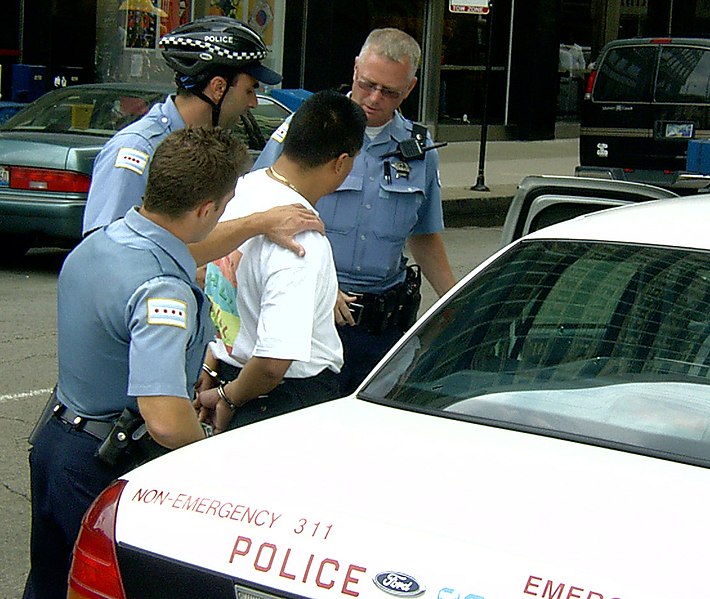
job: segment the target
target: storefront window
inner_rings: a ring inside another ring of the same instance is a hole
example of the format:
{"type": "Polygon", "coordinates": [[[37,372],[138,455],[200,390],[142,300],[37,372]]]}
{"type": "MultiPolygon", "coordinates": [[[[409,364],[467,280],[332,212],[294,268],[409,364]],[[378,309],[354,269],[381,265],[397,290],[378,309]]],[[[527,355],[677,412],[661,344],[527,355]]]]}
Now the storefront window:
{"type": "MultiPolygon", "coordinates": [[[[393,27],[403,30],[415,39],[423,46],[426,0],[369,0],[367,12],[369,19],[368,33],[371,29],[393,27]]],[[[421,90],[421,80],[402,105],[401,111],[408,118],[416,120],[418,116],[419,97],[421,90]]],[[[417,76],[421,79],[422,75],[420,70],[417,76]]],[[[365,42],[363,37],[360,43],[365,42]]]]}
{"type": "Polygon", "coordinates": [[[648,12],[648,0],[621,0],[619,28],[619,38],[630,38],[644,35],[647,28],[648,12]]]}
{"type": "Polygon", "coordinates": [[[96,57],[97,77],[98,81],[125,81],[138,80],[171,82],[173,74],[163,61],[158,49],[158,42],[161,36],[178,26],[191,20],[193,13],[192,0],[99,0],[97,4],[97,52],[96,57]]]}
{"type": "Polygon", "coordinates": [[[274,0],[97,0],[97,40],[96,69],[98,81],[158,81],[168,83],[173,81],[174,73],[165,63],[158,48],[160,38],[180,25],[202,16],[211,15],[229,16],[246,22],[261,34],[268,46],[273,44],[274,0]]]}
{"type": "MultiPolygon", "coordinates": [[[[439,108],[439,124],[461,124],[480,123],[482,117],[486,79],[486,69],[488,45],[488,16],[447,12],[443,23],[439,108]]],[[[494,29],[494,45],[489,86],[489,122],[503,122],[504,116],[506,76],[507,69],[502,58],[508,45],[508,29],[507,16],[504,10],[504,3],[499,2],[496,6],[498,20],[494,29]]]]}

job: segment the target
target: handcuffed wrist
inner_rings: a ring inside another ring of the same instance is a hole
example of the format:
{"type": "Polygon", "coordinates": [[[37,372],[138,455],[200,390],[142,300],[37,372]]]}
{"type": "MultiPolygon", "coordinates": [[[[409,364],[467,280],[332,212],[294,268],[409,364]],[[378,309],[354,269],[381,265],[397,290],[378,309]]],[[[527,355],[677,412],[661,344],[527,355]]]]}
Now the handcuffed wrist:
{"type": "Polygon", "coordinates": [[[200,424],[202,428],[206,438],[213,436],[214,432],[214,428],[210,425],[204,422],[201,422],[200,424]]]}
{"type": "Polygon", "coordinates": [[[225,386],[226,385],[222,384],[217,387],[217,392],[221,400],[223,400],[228,406],[233,413],[237,410],[237,407],[227,395],[225,391],[225,386]]]}
{"type": "Polygon", "coordinates": [[[201,369],[205,372],[212,378],[216,380],[216,379],[220,378],[219,377],[218,373],[205,363],[203,363],[201,369]]]}

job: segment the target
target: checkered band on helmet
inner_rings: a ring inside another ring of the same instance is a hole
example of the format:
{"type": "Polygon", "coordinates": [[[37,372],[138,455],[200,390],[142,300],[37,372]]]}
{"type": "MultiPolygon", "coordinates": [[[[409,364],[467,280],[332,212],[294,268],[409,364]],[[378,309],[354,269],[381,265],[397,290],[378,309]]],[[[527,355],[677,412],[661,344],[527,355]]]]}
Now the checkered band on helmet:
{"type": "Polygon", "coordinates": [[[159,45],[167,64],[178,73],[196,80],[204,79],[217,69],[228,67],[238,68],[244,65],[261,61],[267,56],[267,48],[260,36],[245,24],[227,17],[206,17],[181,26],[161,38],[159,45]]]}

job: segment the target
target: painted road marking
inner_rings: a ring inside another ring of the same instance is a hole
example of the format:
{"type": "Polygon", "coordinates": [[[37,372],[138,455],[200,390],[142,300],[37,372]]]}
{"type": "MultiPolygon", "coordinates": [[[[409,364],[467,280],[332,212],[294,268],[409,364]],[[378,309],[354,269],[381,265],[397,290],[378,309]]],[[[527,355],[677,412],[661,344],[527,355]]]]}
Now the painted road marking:
{"type": "Polygon", "coordinates": [[[51,393],[52,389],[53,388],[39,389],[30,391],[22,392],[11,394],[6,394],[0,395],[0,404],[12,401],[33,397],[40,395],[45,395],[51,393]]]}

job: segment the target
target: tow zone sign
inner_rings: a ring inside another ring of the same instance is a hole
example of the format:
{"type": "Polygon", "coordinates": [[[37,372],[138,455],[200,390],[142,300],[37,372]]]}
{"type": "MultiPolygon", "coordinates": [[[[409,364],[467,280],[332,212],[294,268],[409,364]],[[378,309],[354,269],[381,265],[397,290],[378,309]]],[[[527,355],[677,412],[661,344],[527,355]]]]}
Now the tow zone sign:
{"type": "Polygon", "coordinates": [[[466,13],[481,14],[485,15],[489,13],[490,9],[488,0],[449,0],[449,11],[453,13],[466,13]]]}

